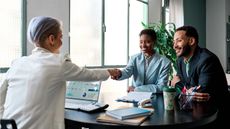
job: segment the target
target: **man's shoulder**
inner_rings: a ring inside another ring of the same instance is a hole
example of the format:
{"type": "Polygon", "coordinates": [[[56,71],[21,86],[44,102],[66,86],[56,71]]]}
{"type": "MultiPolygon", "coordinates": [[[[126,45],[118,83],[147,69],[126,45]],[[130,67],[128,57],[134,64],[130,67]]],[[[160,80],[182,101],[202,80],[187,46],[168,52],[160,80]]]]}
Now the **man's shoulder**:
{"type": "Polygon", "coordinates": [[[200,48],[200,49],[199,53],[201,58],[200,57],[201,60],[214,59],[218,59],[218,57],[212,52],[206,48],[200,48]]]}
{"type": "Polygon", "coordinates": [[[216,65],[216,67],[219,67],[219,64],[221,67],[220,62],[219,58],[214,54],[214,53],[209,50],[205,48],[200,48],[198,52],[195,54],[198,54],[194,56],[196,56],[194,61],[192,62],[196,62],[197,65],[198,63],[197,67],[202,67],[207,65],[204,64],[212,65],[216,65]]]}
{"type": "Polygon", "coordinates": [[[200,48],[200,54],[202,55],[211,56],[215,55],[215,54],[206,48],[200,48]]]}
{"type": "MultiPolygon", "coordinates": [[[[203,62],[207,60],[208,60],[212,59],[210,60],[217,59],[219,58],[212,52],[206,48],[199,48],[197,52],[194,53],[196,54],[192,56],[194,56],[197,63],[199,62],[203,62]]],[[[184,62],[184,58],[183,57],[180,57],[176,60],[180,63],[183,63],[184,62]]]]}

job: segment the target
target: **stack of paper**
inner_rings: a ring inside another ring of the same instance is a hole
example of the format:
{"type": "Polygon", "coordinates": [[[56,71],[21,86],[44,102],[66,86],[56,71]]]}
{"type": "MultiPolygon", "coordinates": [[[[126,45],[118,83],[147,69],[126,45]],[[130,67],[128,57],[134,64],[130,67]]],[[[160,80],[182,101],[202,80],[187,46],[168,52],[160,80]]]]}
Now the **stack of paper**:
{"type": "Polygon", "coordinates": [[[111,123],[115,124],[130,125],[135,125],[137,126],[144,122],[146,118],[147,120],[148,116],[144,116],[131,119],[121,120],[111,117],[105,114],[101,114],[98,118],[97,116],[97,121],[100,122],[111,123]]]}
{"type": "Polygon", "coordinates": [[[106,114],[112,117],[122,120],[127,119],[134,118],[142,116],[147,116],[153,113],[151,112],[153,111],[141,108],[133,107],[128,107],[130,108],[125,108],[112,110],[106,111],[106,114]]]}
{"type": "Polygon", "coordinates": [[[98,118],[97,116],[97,121],[99,122],[103,122],[119,124],[130,125],[140,125],[146,119],[154,112],[154,110],[153,108],[149,109],[139,108],[134,107],[131,107],[127,108],[122,108],[108,111],[104,114],[101,114],[98,118]],[[113,114],[114,112],[115,114],[115,115],[113,114]]]}
{"type": "Polygon", "coordinates": [[[117,101],[128,102],[138,102],[142,100],[149,99],[151,98],[152,92],[130,92],[126,95],[128,96],[124,96],[122,97],[117,99],[117,101]]]}

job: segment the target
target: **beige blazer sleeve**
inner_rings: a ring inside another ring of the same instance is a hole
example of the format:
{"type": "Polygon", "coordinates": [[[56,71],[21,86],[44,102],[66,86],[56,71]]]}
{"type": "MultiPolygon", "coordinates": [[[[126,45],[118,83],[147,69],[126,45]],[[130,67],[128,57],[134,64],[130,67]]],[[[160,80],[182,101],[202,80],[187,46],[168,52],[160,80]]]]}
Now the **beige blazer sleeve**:
{"type": "Polygon", "coordinates": [[[63,64],[62,68],[63,78],[65,78],[66,81],[74,81],[72,80],[81,81],[104,81],[108,79],[110,75],[108,71],[105,69],[89,69],[82,67],[77,66],[76,64],[72,63],[68,55],[64,55],[63,60],[63,64]]]}

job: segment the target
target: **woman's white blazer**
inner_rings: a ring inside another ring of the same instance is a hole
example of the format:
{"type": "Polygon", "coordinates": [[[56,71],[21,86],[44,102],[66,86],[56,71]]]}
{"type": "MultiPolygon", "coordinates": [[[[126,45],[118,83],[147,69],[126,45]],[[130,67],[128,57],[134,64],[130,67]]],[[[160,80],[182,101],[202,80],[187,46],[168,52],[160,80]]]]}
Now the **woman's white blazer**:
{"type": "Polygon", "coordinates": [[[5,77],[2,81],[0,87],[0,118],[15,119],[19,129],[64,129],[64,106],[66,87],[66,81],[74,80],[85,81],[93,81],[104,80],[108,79],[109,75],[108,70],[90,70],[83,68],[81,68],[71,62],[69,57],[65,55],[59,54],[54,54],[42,48],[36,47],[32,52],[31,56],[22,57],[18,59],[13,62],[11,67],[7,72],[5,77]]]}

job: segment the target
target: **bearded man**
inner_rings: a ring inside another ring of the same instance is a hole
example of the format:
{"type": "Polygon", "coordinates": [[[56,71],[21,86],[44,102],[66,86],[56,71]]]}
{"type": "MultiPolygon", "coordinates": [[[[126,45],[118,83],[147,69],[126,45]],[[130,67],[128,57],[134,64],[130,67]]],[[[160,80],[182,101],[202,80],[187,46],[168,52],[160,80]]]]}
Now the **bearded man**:
{"type": "Polygon", "coordinates": [[[206,48],[202,48],[198,46],[199,39],[198,32],[194,27],[190,26],[184,26],[177,28],[176,32],[174,36],[174,42],[173,47],[175,51],[178,58],[177,61],[177,75],[173,77],[172,82],[171,80],[171,85],[177,87],[181,89],[186,88],[188,93],[194,92],[193,101],[211,101],[218,109],[217,123],[219,124],[221,123],[227,125],[226,117],[229,116],[229,107],[227,103],[230,101],[229,98],[228,86],[226,78],[225,73],[217,56],[206,48]],[[199,87],[198,91],[193,89],[198,87],[199,87]]]}

